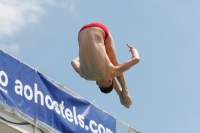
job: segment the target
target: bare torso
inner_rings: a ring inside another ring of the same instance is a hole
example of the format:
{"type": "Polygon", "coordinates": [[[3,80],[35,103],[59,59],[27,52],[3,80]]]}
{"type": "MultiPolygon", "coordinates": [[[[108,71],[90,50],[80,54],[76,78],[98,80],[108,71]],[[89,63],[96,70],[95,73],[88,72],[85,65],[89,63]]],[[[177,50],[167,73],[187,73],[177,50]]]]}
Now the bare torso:
{"type": "Polygon", "coordinates": [[[91,28],[87,28],[80,32],[78,36],[79,46],[79,51],[80,71],[81,71],[80,75],[84,78],[88,80],[100,80],[104,79],[104,80],[113,78],[108,74],[109,69],[113,66],[114,67],[110,61],[108,56],[107,55],[104,42],[104,37],[105,35],[103,30],[99,28],[95,27],[89,27],[91,28]]]}

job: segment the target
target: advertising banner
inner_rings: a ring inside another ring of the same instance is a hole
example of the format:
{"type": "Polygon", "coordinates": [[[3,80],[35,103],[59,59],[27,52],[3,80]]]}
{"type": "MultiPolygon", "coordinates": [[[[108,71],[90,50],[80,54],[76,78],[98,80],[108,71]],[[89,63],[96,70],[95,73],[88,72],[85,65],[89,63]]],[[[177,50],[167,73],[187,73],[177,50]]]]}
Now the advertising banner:
{"type": "Polygon", "coordinates": [[[0,50],[0,99],[10,105],[26,114],[31,117],[35,119],[36,118],[41,121],[54,128],[64,133],[116,133],[116,122],[115,118],[104,112],[98,108],[87,101],[63,89],[54,83],[45,76],[37,71],[29,67],[23,63],[4,52],[0,50]]]}

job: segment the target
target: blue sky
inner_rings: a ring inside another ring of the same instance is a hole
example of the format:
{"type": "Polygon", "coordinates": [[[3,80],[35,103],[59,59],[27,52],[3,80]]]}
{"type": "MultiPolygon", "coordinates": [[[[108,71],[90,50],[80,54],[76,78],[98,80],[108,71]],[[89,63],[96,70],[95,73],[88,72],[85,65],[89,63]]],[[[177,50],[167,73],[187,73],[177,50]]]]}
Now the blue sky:
{"type": "Polygon", "coordinates": [[[95,104],[110,114],[120,119],[135,128],[145,133],[200,133],[200,62],[198,58],[200,57],[200,0],[194,0],[189,1],[183,0],[170,0],[166,1],[154,0],[150,1],[144,0],[110,1],[104,0],[98,1],[86,0],[88,1],[64,0],[0,0],[0,47],[34,68],[38,68],[40,72],[52,78],[89,101],[92,101],[96,99],[95,104]],[[125,72],[127,84],[132,97],[133,103],[130,109],[127,109],[121,105],[117,95],[114,90],[111,94],[106,95],[100,92],[95,83],[91,81],[87,81],[79,77],[70,65],[71,60],[78,56],[78,48],[77,35],[79,30],[83,25],[93,21],[98,21],[104,23],[109,29],[114,39],[118,61],[123,62],[131,58],[131,56],[126,45],[128,43],[138,49],[141,59],[140,63],[125,72]]]}

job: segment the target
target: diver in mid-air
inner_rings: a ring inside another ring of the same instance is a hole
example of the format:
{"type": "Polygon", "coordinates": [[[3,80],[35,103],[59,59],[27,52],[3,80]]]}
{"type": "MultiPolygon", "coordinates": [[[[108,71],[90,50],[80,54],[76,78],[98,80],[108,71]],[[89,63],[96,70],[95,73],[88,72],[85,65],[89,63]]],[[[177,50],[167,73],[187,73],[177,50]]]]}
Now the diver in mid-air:
{"type": "Polygon", "coordinates": [[[83,26],[79,32],[78,36],[79,48],[79,57],[73,60],[71,63],[74,69],[81,77],[86,79],[87,80],[94,80],[99,87],[100,89],[103,93],[107,93],[111,92],[114,88],[119,96],[121,104],[128,108],[131,106],[132,102],[126,83],[125,78],[123,72],[129,69],[140,61],[140,58],[137,50],[133,47],[128,44],[127,45],[132,55],[131,59],[121,64],[119,62],[116,57],[116,53],[113,39],[111,34],[108,30],[106,26],[101,23],[97,22],[92,22],[94,23],[87,24],[83,26]],[[117,84],[116,77],[119,82],[121,86],[120,88],[118,84],[118,82],[117,84]]]}

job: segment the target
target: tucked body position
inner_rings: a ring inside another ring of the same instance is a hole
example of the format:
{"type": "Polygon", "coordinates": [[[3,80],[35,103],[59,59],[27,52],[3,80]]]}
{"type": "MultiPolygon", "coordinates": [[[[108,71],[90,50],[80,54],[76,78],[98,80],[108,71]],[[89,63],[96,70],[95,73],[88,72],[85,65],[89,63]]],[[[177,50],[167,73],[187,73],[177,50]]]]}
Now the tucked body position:
{"type": "Polygon", "coordinates": [[[83,26],[80,30],[78,34],[79,50],[79,57],[73,60],[71,63],[75,71],[83,78],[87,80],[97,81],[96,82],[96,83],[99,87],[102,93],[110,93],[113,89],[114,88],[119,96],[121,104],[128,108],[131,106],[132,102],[131,97],[128,90],[125,79],[124,72],[129,69],[140,61],[140,58],[137,50],[133,47],[128,44],[127,45],[128,48],[132,55],[132,58],[127,61],[123,63],[121,63],[117,60],[116,56],[116,52],[113,39],[111,34],[109,31],[106,26],[101,23],[97,22],[92,22],[94,23],[87,24],[83,26]]]}

